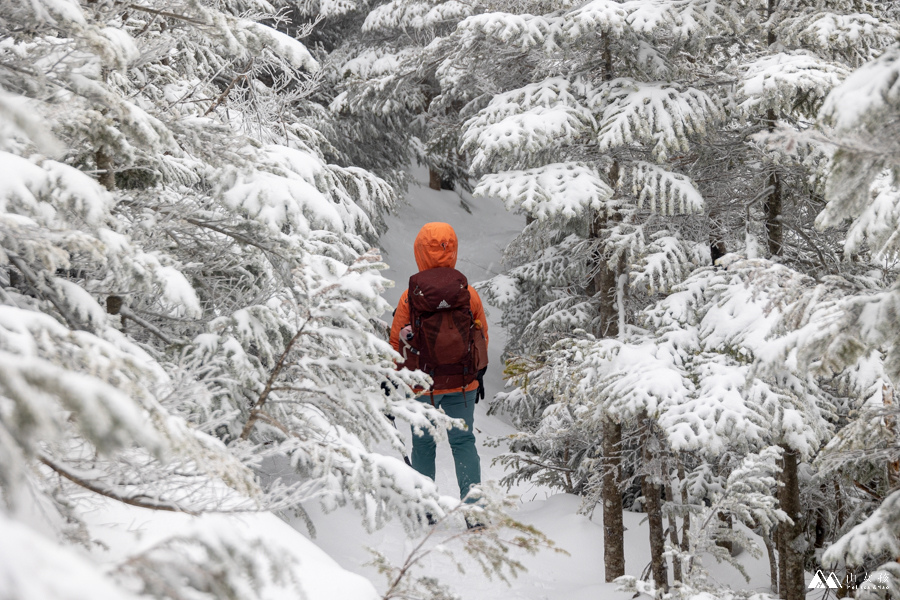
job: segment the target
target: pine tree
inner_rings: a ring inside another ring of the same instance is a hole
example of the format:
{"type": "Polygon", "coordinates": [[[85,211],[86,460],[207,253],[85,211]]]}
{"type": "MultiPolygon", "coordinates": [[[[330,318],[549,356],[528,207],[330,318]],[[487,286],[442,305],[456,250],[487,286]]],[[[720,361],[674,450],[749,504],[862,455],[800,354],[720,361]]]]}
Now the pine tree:
{"type": "MultiPolygon", "coordinates": [[[[536,16],[491,13],[471,17],[459,25],[460,63],[473,56],[514,54],[505,72],[524,71],[525,85],[498,94],[486,88],[492,100],[467,123],[462,139],[476,172],[486,172],[475,193],[495,195],[529,215],[530,225],[509,255],[510,272],[491,281],[487,295],[507,310],[504,316],[513,333],[510,354],[535,354],[580,328],[599,336],[628,336],[628,322],[659,293],[667,293],[706,260],[743,247],[754,257],[755,217],[761,212],[768,252],[814,274],[840,270],[834,242],[811,230],[813,218],[822,205],[814,176],[825,171],[820,150],[807,144],[800,155],[765,154],[750,133],[775,129],[778,122],[812,117],[828,92],[854,66],[896,38],[896,29],[878,13],[853,13],[854,6],[784,5],[678,4],[589,2],[580,7],[536,16]],[[816,31],[840,41],[830,56],[816,31]],[[866,29],[860,46],[847,42],[857,26],[866,29]],[[747,10],[765,12],[762,19],[749,18],[747,10]],[[676,218],[699,211],[706,219],[676,218]]],[[[524,421],[545,415],[515,447],[539,454],[531,459],[505,458],[522,469],[514,478],[543,471],[554,481],[578,480],[581,469],[570,458],[617,454],[611,447],[559,453],[584,446],[584,425],[574,423],[579,410],[550,410],[554,403],[567,402],[567,391],[534,385],[546,377],[533,371],[516,379],[529,387],[501,398],[501,407],[523,411],[524,421]]],[[[793,525],[780,525],[779,539],[793,598],[802,584],[802,567],[790,541],[801,533],[795,517],[793,525]]],[[[796,484],[797,457],[811,459],[819,442],[797,447],[792,433],[771,436],[766,443],[784,443],[784,477],[796,484]]],[[[783,375],[764,375],[757,384],[744,383],[757,393],[782,395],[783,375]]],[[[800,489],[795,484],[782,501],[796,518],[800,489]]],[[[682,376],[694,380],[708,367],[690,363],[682,376]]],[[[590,435],[620,444],[616,432],[594,429],[590,435]]],[[[820,432],[822,424],[809,412],[802,426],[820,432]]],[[[655,323],[638,337],[653,336],[664,323],[655,323]]],[[[529,357],[516,364],[515,371],[536,363],[529,357]]],[[[641,411],[627,413],[637,426],[641,411]]],[[[745,364],[755,370],[756,357],[745,364]]]]}
{"type": "MultiPolygon", "coordinates": [[[[0,436],[3,537],[23,541],[21,562],[46,549],[26,523],[30,496],[38,499],[50,516],[46,527],[70,543],[92,540],[73,498],[86,493],[145,508],[186,513],[302,508],[304,502],[353,503],[363,508],[367,526],[377,527],[393,513],[410,529],[447,509],[431,482],[410,476],[402,461],[370,451],[374,443],[402,444],[383,413],[392,413],[431,431],[448,425],[446,418],[414,400],[410,386],[425,383],[420,376],[394,372],[393,351],[379,335],[374,321],[388,306],[379,296],[388,282],[377,272],[384,267],[372,246],[378,218],[396,199],[388,183],[361,169],[327,164],[322,150],[327,138],[294,112],[308,104],[319,66],[302,43],[282,32],[276,5],[160,3],[117,5],[50,2],[4,4],[0,35],[4,41],[0,74],[0,163],[4,184],[0,193],[0,396],[0,436]],[[255,470],[265,461],[283,461],[295,473],[289,481],[265,481],[255,470]],[[386,397],[379,384],[392,382],[398,390],[386,397]]],[[[255,559],[236,557],[234,576],[215,583],[185,573],[256,549],[259,543],[222,536],[174,539],[139,556],[115,576],[173,589],[194,585],[197,592],[222,595],[239,580],[259,581],[280,572],[289,586],[290,562],[264,552],[255,559]]],[[[57,550],[68,564],[78,563],[64,547],[57,550]]],[[[51,598],[62,592],[46,588],[34,596],[51,598]]],[[[114,586],[96,573],[96,586],[114,586]]]]}
{"type": "Polygon", "coordinates": [[[821,296],[823,300],[797,315],[797,329],[788,346],[796,353],[799,364],[825,376],[842,375],[859,400],[853,408],[859,410],[824,451],[819,461],[824,471],[849,479],[858,489],[867,490],[863,522],[841,522],[843,535],[822,557],[826,564],[840,562],[850,568],[865,566],[870,579],[860,587],[859,597],[882,596],[897,589],[896,550],[887,540],[894,530],[897,473],[895,388],[900,374],[896,343],[898,295],[895,259],[898,248],[894,224],[897,216],[898,184],[896,129],[900,100],[896,90],[898,51],[894,47],[858,69],[826,97],[819,115],[821,138],[830,152],[830,168],[826,190],[827,205],[816,221],[824,229],[851,223],[842,248],[846,259],[866,265],[871,271],[854,286],[845,285],[821,296]]]}
{"type": "MultiPolygon", "coordinates": [[[[521,77],[508,91],[492,92],[488,104],[466,122],[461,145],[471,156],[473,172],[483,175],[475,194],[500,196],[510,209],[525,212],[530,222],[508,259],[511,271],[488,284],[486,295],[505,310],[504,318],[512,333],[509,354],[536,353],[580,328],[601,336],[624,336],[627,316],[635,306],[625,288],[640,290],[638,302],[657,289],[670,286],[705,258],[704,242],[690,241],[688,214],[704,211],[704,200],[692,180],[674,168],[677,157],[716,122],[721,112],[716,99],[690,84],[690,68],[679,60],[682,44],[696,34],[709,31],[708,23],[683,32],[675,24],[681,8],[633,4],[625,6],[593,1],[574,9],[537,15],[494,13],[472,16],[458,26],[459,51],[446,60],[440,72],[449,72],[481,55],[502,56],[510,66],[504,71],[521,77]],[[644,19],[658,10],[660,21],[650,27],[644,19]],[[600,37],[587,33],[600,30],[600,37]]],[[[604,446],[572,454],[567,443],[562,457],[538,459],[543,464],[555,463],[580,471],[573,462],[597,452],[607,461],[604,503],[608,581],[624,573],[619,482],[621,415],[607,413],[607,429],[592,433],[604,446]]],[[[448,78],[445,94],[463,98],[479,96],[448,78]]],[[[536,405],[563,399],[550,395],[536,405]]],[[[505,405],[517,410],[507,397],[505,405]]]]}

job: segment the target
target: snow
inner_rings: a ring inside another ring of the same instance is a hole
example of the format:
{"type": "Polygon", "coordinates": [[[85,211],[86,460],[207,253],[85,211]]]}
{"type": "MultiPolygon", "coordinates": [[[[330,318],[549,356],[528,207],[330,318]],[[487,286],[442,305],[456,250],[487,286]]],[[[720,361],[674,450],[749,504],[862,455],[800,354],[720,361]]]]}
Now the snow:
{"type": "Polygon", "coordinates": [[[846,132],[868,123],[877,123],[883,112],[896,104],[900,96],[900,48],[889,48],[877,59],[856,70],[839,86],[832,90],[825,100],[821,112],[824,121],[832,126],[839,132],[846,132]]]}
{"type": "Polygon", "coordinates": [[[373,600],[377,597],[371,583],[359,576],[347,572],[312,542],[271,513],[211,514],[194,517],[180,513],[153,511],[104,500],[83,505],[83,516],[105,549],[98,553],[110,568],[129,556],[146,552],[174,537],[196,538],[212,546],[219,544],[245,549],[260,543],[259,554],[271,569],[289,569],[292,576],[280,581],[265,569],[260,569],[263,580],[255,591],[257,597],[269,600],[295,600],[298,596],[307,600],[373,600]]]}
{"type": "Polygon", "coordinates": [[[0,511],[0,538],[3,542],[0,546],[0,592],[4,599],[31,599],[52,598],[60,600],[135,600],[139,597],[114,586],[103,571],[72,549],[60,546],[56,541],[47,539],[27,526],[12,520],[0,511]]]}
{"type": "Polygon", "coordinates": [[[198,316],[202,314],[199,300],[193,287],[182,272],[171,266],[161,266],[156,269],[156,274],[162,281],[165,302],[170,306],[173,314],[177,316],[198,316]]]}
{"type": "MultiPolygon", "coordinates": [[[[561,600],[630,599],[632,594],[616,590],[617,584],[604,582],[602,514],[599,506],[589,515],[579,514],[582,499],[530,484],[521,484],[510,491],[521,498],[514,517],[545,532],[568,555],[542,549],[537,555],[515,555],[528,570],[508,586],[485,576],[478,565],[463,558],[465,574],[458,574],[448,558],[436,551],[423,559],[421,573],[437,577],[465,600],[561,600]]],[[[442,221],[453,225],[459,238],[459,268],[474,285],[499,273],[501,251],[522,229],[524,218],[506,212],[501,201],[492,197],[471,200],[468,194],[427,189],[427,170],[418,167],[412,171],[418,183],[411,185],[408,205],[401,205],[397,215],[386,218],[390,229],[380,242],[389,269],[384,274],[398,283],[383,294],[394,306],[416,269],[411,242],[425,222],[442,221]]],[[[369,563],[373,557],[365,548],[379,550],[397,565],[421,538],[422,533],[411,538],[401,528],[391,525],[373,532],[366,531],[358,515],[346,507],[327,513],[316,507],[307,507],[317,531],[315,543],[347,570],[366,576],[380,591],[386,588],[384,580],[369,563]]],[[[485,445],[487,439],[508,437],[516,431],[500,416],[488,416],[486,402],[480,402],[475,409],[475,428],[482,467],[483,482],[497,482],[505,472],[492,462],[505,448],[485,445]]],[[[738,589],[768,592],[769,576],[767,560],[744,553],[739,559],[752,579],[749,585],[736,569],[728,565],[707,564],[715,580],[738,589]]],[[[625,512],[626,574],[640,576],[649,561],[649,544],[645,514],[625,512]]],[[[499,358],[505,335],[499,323],[500,311],[485,303],[491,333],[490,366],[484,379],[489,396],[504,389],[499,358]]],[[[456,495],[457,487],[452,458],[446,442],[438,445],[436,485],[443,494],[456,495]]],[[[437,544],[464,528],[462,521],[439,524],[437,544]]],[[[407,426],[397,420],[408,450],[411,442],[407,426]]],[[[459,546],[447,541],[446,550],[462,554],[459,546]]],[[[306,531],[301,519],[291,521],[301,531],[306,531]]],[[[647,385],[654,385],[653,377],[645,377],[647,385]]]]}
{"type": "Polygon", "coordinates": [[[857,59],[866,60],[873,58],[881,48],[895,42],[900,32],[894,23],[884,21],[870,14],[863,13],[849,14],[838,14],[825,11],[786,20],[781,29],[780,38],[788,44],[815,48],[825,54],[843,51],[857,59]]]}
{"type": "Polygon", "coordinates": [[[288,35],[260,23],[247,20],[242,20],[239,25],[239,30],[242,29],[258,36],[268,49],[283,59],[294,68],[314,72],[320,68],[318,63],[312,56],[304,44],[288,35]]]}
{"type": "Polygon", "coordinates": [[[397,28],[410,28],[418,30],[432,27],[462,19],[472,14],[472,7],[470,3],[457,0],[449,0],[445,2],[423,1],[393,0],[386,4],[379,6],[370,12],[363,23],[363,31],[369,32],[397,28]]]}
{"type": "Polygon", "coordinates": [[[352,76],[361,79],[367,79],[391,74],[397,71],[403,61],[413,56],[412,50],[407,49],[393,54],[380,49],[368,49],[349,60],[341,68],[341,72],[344,77],[352,76]]]}
{"type": "MultiPolygon", "coordinates": [[[[870,187],[871,202],[864,206],[848,230],[844,244],[844,251],[848,256],[857,253],[867,242],[877,258],[891,259],[900,249],[900,190],[894,184],[890,171],[886,171],[877,177],[870,187]]],[[[834,224],[829,210],[822,212],[816,223],[824,227],[834,224]]]]}
{"type": "Polygon", "coordinates": [[[76,283],[60,278],[54,278],[54,286],[60,291],[66,303],[75,316],[83,322],[88,322],[94,325],[101,326],[106,324],[106,312],[89,293],[76,283]]]}
{"type": "Polygon", "coordinates": [[[544,46],[545,50],[550,51],[557,47],[556,38],[560,33],[559,28],[559,19],[546,18],[542,16],[524,15],[518,15],[506,13],[487,13],[470,17],[459,24],[457,30],[463,34],[462,45],[471,45],[481,36],[492,37],[506,44],[514,44],[523,49],[544,46]]]}
{"type": "Polygon", "coordinates": [[[574,39],[583,35],[593,35],[596,30],[619,37],[624,32],[627,14],[621,3],[610,0],[593,0],[571,13],[571,18],[568,22],[567,29],[568,35],[574,39]]]}
{"type": "Polygon", "coordinates": [[[40,0],[30,3],[32,9],[38,21],[47,20],[61,25],[68,26],[72,23],[82,25],[86,22],[84,15],[81,10],[80,4],[74,0],[40,0]]]}
{"type": "Polygon", "coordinates": [[[606,102],[600,121],[601,125],[597,140],[600,151],[604,152],[624,145],[645,143],[651,146],[654,157],[661,162],[667,160],[669,150],[686,150],[686,136],[706,131],[707,124],[719,116],[717,105],[706,93],[691,87],[683,89],[663,83],[647,83],[625,78],[618,78],[605,84],[606,95],[597,95],[606,102]]]}
{"type": "Polygon", "coordinates": [[[92,226],[99,224],[112,206],[112,197],[91,177],[67,165],[46,159],[37,165],[31,160],[0,151],[0,211],[11,213],[27,214],[44,225],[56,225],[56,207],[65,207],[92,226]],[[41,202],[51,196],[55,202],[41,202]]]}
{"type": "Polygon", "coordinates": [[[301,151],[284,148],[276,152],[270,147],[267,153],[258,160],[270,162],[280,173],[255,172],[251,175],[241,177],[225,194],[225,201],[230,207],[244,211],[249,217],[267,225],[275,232],[281,231],[287,225],[301,234],[308,234],[313,229],[325,229],[333,231],[343,231],[344,227],[338,208],[311,181],[310,165],[320,161],[301,151]],[[296,158],[295,154],[306,155],[304,160],[296,158]]]}
{"type": "Polygon", "coordinates": [[[646,203],[651,211],[658,214],[667,215],[694,213],[701,212],[705,206],[705,200],[691,179],[684,175],[672,172],[653,164],[641,161],[635,161],[632,171],[633,192],[638,198],[638,206],[641,207],[646,203]]]}
{"type": "Polygon", "coordinates": [[[48,155],[55,156],[61,153],[62,145],[53,135],[48,127],[36,117],[37,111],[34,104],[34,100],[0,90],[0,149],[7,150],[17,137],[29,139],[35,144],[38,149],[48,155]]]}
{"type": "Polygon", "coordinates": [[[490,169],[495,161],[521,164],[522,160],[517,160],[523,153],[536,153],[570,144],[594,127],[594,119],[590,112],[578,99],[571,89],[568,81],[560,78],[552,78],[494,96],[487,106],[464,124],[460,147],[473,152],[472,165],[473,172],[482,172],[490,169]]]}
{"type": "MultiPolygon", "coordinates": [[[[91,496],[78,502],[76,510],[98,542],[85,549],[63,549],[23,525],[11,523],[0,513],[0,538],[16,542],[0,544],[0,590],[29,585],[19,597],[82,600],[82,590],[90,590],[92,600],[129,599],[136,590],[119,590],[101,580],[109,570],[132,568],[123,562],[134,555],[171,573],[191,567],[181,557],[209,556],[225,566],[228,580],[238,590],[253,588],[257,597],[274,600],[302,597],[312,600],[375,600],[385,583],[369,562],[373,557],[366,548],[378,550],[395,563],[402,561],[424,534],[410,534],[393,521],[374,531],[354,508],[331,506],[329,512],[310,502],[305,506],[318,532],[312,541],[301,518],[293,518],[287,523],[269,513],[187,515],[132,507],[91,496]],[[227,562],[231,549],[249,550],[257,580],[249,580],[239,565],[227,562]],[[22,578],[19,573],[40,574],[47,564],[53,564],[54,577],[22,578]],[[34,548],[18,557],[6,549],[18,547],[34,548]],[[37,556],[50,556],[53,562],[26,562],[37,556]],[[67,581],[66,590],[53,588],[57,581],[67,581]],[[97,568],[79,554],[89,555],[97,568]]],[[[421,562],[421,572],[440,579],[467,600],[502,598],[512,600],[627,600],[631,595],[604,581],[601,508],[580,515],[581,499],[532,484],[519,484],[510,491],[521,499],[513,517],[546,533],[566,554],[546,549],[532,556],[514,548],[510,551],[528,570],[508,586],[488,579],[477,564],[449,539],[465,527],[460,519],[440,525],[436,535],[438,548],[421,562]],[[454,553],[465,567],[465,576],[457,573],[443,551],[454,553]]],[[[524,227],[524,217],[508,213],[500,198],[473,198],[465,193],[427,189],[427,170],[416,167],[409,200],[386,220],[390,228],[381,243],[389,269],[383,274],[398,283],[384,292],[385,299],[395,306],[409,276],[417,271],[411,242],[425,222],[442,221],[453,224],[459,238],[458,267],[473,285],[499,274],[502,250],[524,227]]],[[[92,423],[96,435],[110,435],[113,424],[135,431],[143,416],[123,414],[113,402],[121,392],[84,376],[59,383],[79,392],[80,412],[112,413],[116,418],[92,423]],[[91,402],[110,405],[95,409],[91,402]]],[[[487,416],[487,401],[477,404],[475,425],[485,484],[495,484],[505,473],[494,461],[506,448],[484,444],[516,433],[502,416],[487,416]]],[[[665,371],[671,356],[651,356],[636,347],[629,356],[619,357],[621,367],[637,368],[644,380],[643,399],[664,398],[681,385],[670,368],[666,380],[654,375],[665,371]]],[[[639,576],[649,561],[649,544],[644,514],[625,513],[627,574],[639,576]]],[[[495,307],[485,305],[491,333],[490,364],[485,380],[489,396],[503,389],[500,354],[506,339],[495,307]]],[[[38,353],[38,346],[25,324],[18,322],[16,309],[0,309],[0,321],[9,333],[9,343],[19,345],[12,336],[25,340],[15,352],[38,353]]],[[[446,496],[455,496],[457,491],[450,449],[443,442],[438,449],[436,488],[446,496]]],[[[414,488],[418,482],[394,448],[385,447],[378,466],[399,476],[402,484],[414,488]]],[[[763,590],[768,586],[768,566],[765,559],[741,558],[751,576],[750,589],[763,590]]],[[[714,578],[736,587],[748,587],[732,567],[711,565],[714,578]]],[[[703,415],[725,427],[741,421],[726,412],[703,415]]],[[[76,291],[70,295],[81,304],[82,313],[99,312],[84,294],[76,291]]],[[[148,268],[164,281],[167,267],[145,254],[148,268]]],[[[292,183],[315,177],[316,172],[291,167],[292,183]]],[[[125,242],[120,235],[104,231],[104,239],[112,248],[125,242]]],[[[48,329],[66,330],[48,316],[35,317],[48,329]]],[[[200,341],[211,347],[221,342],[215,334],[207,334],[200,341]]],[[[4,355],[3,363],[17,369],[23,359],[4,355]]],[[[398,423],[406,444],[410,448],[409,426],[398,423]]],[[[41,365],[29,356],[29,369],[41,365]]],[[[169,284],[173,295],[181,284],[169,284]]],[[[40,373],[47,380],[54,374],[40,373]]]]}
{"type": "Polygon", "coordinates": [[[507,209],[513,211],[520,207],[527,213],[541,220],[560,215],[566,218],[581,216],[588,209],[602,210],[605,201],[612,197],[613,191],[591,167],[575,163],[549,164],[535,169],[504,172],[486,175],[474,190],[475,196],[498,197],[505,201],[507,209]]]}
{"type": "Polygon", "coordinates": [[[492,161],[502,158],[517,157],[525,153],[539,153],[572,143],[582,135],[591,122],[590,116],[583,112],[565,106],[547,107],[537,106],[516,114],[512,114],[496,122],[481,123],[477,118],[471,125],[466,124],[467,130],[462,142],[463,150],[473,150],[472,170],[476,172],[488,170],[492,161]]]}
{"type": "Polygon", "coordinates": [[[747,115],[768,109],[782,110],[793,106],[799,102],[806,102],[811,109],[822,99],[848,74],[847,68],[825,61],[810,53],[799,51],[794,51],[765,56],[742,66],[741,80],[736,91],[740,107],[747,115]]]}
{"type": "Polygon", "coordinates": [[[140,52],[137,47],[134,40],[127,32],[122,29],[113,27],[105,27],[100,32],[108,41],[105,49],[116,66],[125,67],[140,58],[140,52]]]}

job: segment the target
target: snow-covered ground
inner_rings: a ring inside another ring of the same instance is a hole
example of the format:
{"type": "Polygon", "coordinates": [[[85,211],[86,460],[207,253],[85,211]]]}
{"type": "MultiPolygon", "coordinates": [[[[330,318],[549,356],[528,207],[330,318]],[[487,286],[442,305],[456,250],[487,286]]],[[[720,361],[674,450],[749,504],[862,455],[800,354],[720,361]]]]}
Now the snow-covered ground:
{"type": "MultiPolygon", "coordinates": [[[[590,518],[578,513],[581,499],[534,486],[524,486],[510,492],[520,497],[516,518],[543,531],[568,555],[545,550],[534,556],[520,557],[528,572],[511,581],[511,586],[487,579],[474,561],[462,576],[447,557],[436,551],[423,560],[421,572],[439,578],[466,600],[492,599],[567,600],[625,599],[631,596],[604,582],[603,569],[602,515],[599,507],[590,518]]],[[[410,187],[409,204],[400,208],[399,214],[388,219],[390,229],[381,241],[385,259],[392,267],[386,274],[398,284],[384,295],[389,302],[396,304],[410,275],[416,272],[412,243],[421,226],[430,221],[449,222],[457,232],[460,250],[457,268],[473,283],[499,273],[502,250],[522,229],[525,219],[507,212],[499,200],[472,199],[464,193],[470,212],[464,209],[456,192],[429,190],[425,168],[414,170],[418,185],[410,187]]],[[[374,568],[366,565],[372,557],[366,548],[378,549],[398,565],[421,538],[410,539],[400,526],[389,524],[381,530],[368,534],[351,508],[328,513],[309,506],[317,531],[315,543],[347,570],[368,577],[382,591],[386,585],[374,568]]],[[[498,481],[503,475],[502,468],[491,463],[504,449],[483,445],[488,438],[506,436],[515,430],[500,417],[488,417],[485,401],[476,406],[475,426],[485,482],[498,481]]],[[[625,513],[627,573],[640,576],[650,557],[647,529],[642,514],[625,513]]],[[[754,559],[744,552],[742,558],[752,582],[748,585],[737,571],[728,565],[712,565],[713,576],[736,587],[768,591],[768,565],[765,559],[754,559]]],[[[490,340],[490,366],[485,380],[489,396],[503,388],[499,356],[504,344],[504,333],[499,325],[500,311],[487,305],[490,340]]],[[[441,492],[454,497],[458,492],[449,446],[445,443],[438,448],[436,481],[441,492]]],[[[409,429],[398,422],[409,447],[409,429]]],[[[462,522],[441,527],[462,527],[462,522]]],[[[300,521],[297,529],[305,531],[300,521]]]]}

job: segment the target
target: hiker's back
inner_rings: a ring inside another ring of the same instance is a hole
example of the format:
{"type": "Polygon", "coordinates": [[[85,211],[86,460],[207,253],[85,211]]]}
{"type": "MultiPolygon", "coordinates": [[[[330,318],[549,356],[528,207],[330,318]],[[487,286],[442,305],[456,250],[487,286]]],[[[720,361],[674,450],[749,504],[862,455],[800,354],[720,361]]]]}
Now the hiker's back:
{"type": "Polygon", "coordinates": [[[464,388],[474,381],[479,370],[487,366],[486,344],[481,329],[481,323],[474,318],[471,306],[471,296],[466,277],[454,268],[438,267],[419,272],[409,279],[408,297],[412,335],[412,344],[418,352],[416,367],[432,376],[434,389],[464,388]]]}

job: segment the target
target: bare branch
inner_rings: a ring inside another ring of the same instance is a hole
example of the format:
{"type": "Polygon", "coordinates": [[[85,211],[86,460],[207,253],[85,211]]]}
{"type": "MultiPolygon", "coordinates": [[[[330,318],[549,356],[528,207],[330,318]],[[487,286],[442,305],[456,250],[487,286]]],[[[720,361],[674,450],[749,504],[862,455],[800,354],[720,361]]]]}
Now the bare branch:
{"type": "Polygon", "coordinates": [[[42,463],[64,478],[83,488],[102,496],[133,506],[155,510],[183,513],[196,516],[200,513],[183,508],[176,504],[158,500],[141,494],[133,495],[124,495],[98,482],[86,480],[43,454],[37,457],[42,463]]]}

